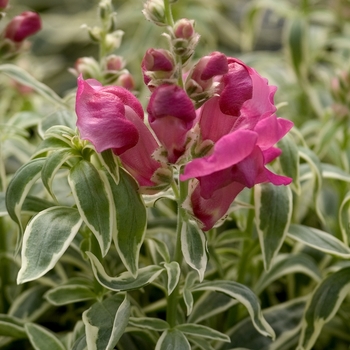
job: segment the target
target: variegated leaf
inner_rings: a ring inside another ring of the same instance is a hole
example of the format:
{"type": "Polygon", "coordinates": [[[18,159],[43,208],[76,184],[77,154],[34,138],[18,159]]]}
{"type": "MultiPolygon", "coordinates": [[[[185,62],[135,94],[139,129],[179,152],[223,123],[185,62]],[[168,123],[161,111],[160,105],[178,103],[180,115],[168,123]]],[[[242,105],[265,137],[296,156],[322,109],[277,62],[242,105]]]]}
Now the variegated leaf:
{"type": "Polygon", "coordinates": [[[348,192],[345,196],[340,206],[338,214],[338,218],[344,244],[347,246],[349,245],[349,239],[350,217],[350,192],[348,192]]]}
{"type": "Polygon", "coordinates": [[[168,278],[167,286],[168,294],[169,295],[172,293],[179,282],[181,271],[179,264],[174,261],[170,263],[165,263],[163,264],[166,270],[168,278]]]}
{"type": "Polygon", "coordinates": [[[108,289],[115,291],[125,291],[129,290],[138,289],[145,286],[153,281],[164,271],[163,267],[152,265],[139,269],[138,277],[134,278],[129,272],[122,273],[119,277],[111,277],[107,275],[98,259],[92,254],[92,253],[88,252],[86,253],[90,260],[92,265],[92,269],[95,276],[101,285],[108,289]]]}
{"type": "Polygon", "coordinates": [[[191,347],[187,339],[183,333],[176,329],[169,329],[165,331],[164,331],[158,341],[155,350],[191,350],[191,347]]]}
{"type": "Polygon", "coordinates": [[[199,291],[214,291],[223,293],[237,300],[244,305],[249,313],[253,323],[255,327],[259,332],[265,336],[268,336],[274,339],[275,335],[274,331],[264,318],[261,312],[261,308],[257,297],[249,288],[242,284],[233,281],[229,281],[215,280],[201,283],[192,288],[192,292],[199,291]]]}
{"type": "Polygon", "coordinates": [[[119,182],[117,185],[113,178],[108,174],[107,176],[111,190],[116,210],[116,220],[117,230],[114,230],[113,239],[120,257],[128,271],[135,277],[137,276],[139,256],[142,243],[144,239],[147,225],[147,214],[145,206],[141,197],[138,191],[138,187],[135,181],[131,176],[121,169],[119,172],[119,182]]]}
{"type": "Polygon", "coordinates": [[[19,168],[10,182],[7,189],[6,196],[6,203],[7,211],[12,220],[16,222],[20,229],[21,233],[23,232],[23,228],[21,222],[21,209],[26,196],[35,182],[39,179],[42,168],[44,164],[45,160],[44,158],[37,158],[39,159],[34,159],[19,168]]]}
{"type": "Polygon", "coordinates": [[[110,188],[104,172],[99,172],[89,161],[81,160],[71,169],[68,177],[68,181],[79,212],[84,222],[93,233],[98,241],[103,257],[107,254],[111,244],[113,232],[115,229],[115,208],[110,188]]]}
{"type": "Polygon", "coordinates": [[[11,64],[2,64],[0,67],[0,72],[4,73],[16,81],[22,84],[31,88],[41,95],[49,101],[54,103],[54,104],[62,106],[66,106],[65,102],[51,89],[46,85],[38,81],[25,70],[17,65],[11,64]]]}
{"type": "Polygon", "coordinates": [[[341,241],[332,235],[318,229],[302,225],[293,224],[289,226],[288,236],[293,239],[298,241],[306,245],[329,254],[337,256],[348,259],[350,258],[350,249],[341,241]]]}
{"type": "Polygon", "coordinates": [[[52,184],[54,177],[58,171],[66,161],[73,157],[79,156],[71,149],[60,149],[55,151],[47,157],[44,165],[41,172],[41,178],[44,185],[47,190],[52,197],[57,201],[55,196],[52,190],[52,184]]]}
{"type": "Polygon", "coordinates": [[[64,346],[60,340],[51,332],[47,329],[37,324],[31,323],[26,323],[25,328],[29,339],[32,345],[35,350],[66,350],[64,346]]]}
{"type": "Polygon", "coordinates": [[[258,234],[263,257],[265,270],[269,270],[273,259],[277,254],[284,241],[290,223],[292,211],[292,194],[290,188],[286,186],[276,186],[271,183],[256,185],[254,193],[255,213],[255,217],[258,234]]]}
{"type": "Polygon", "coordinates": [[[271,269],[263,273],[255,284],[254,291],[259,294],[268,286],[274,281],[282,277],[282,276],[289,275],[295,273],[302,273],[307,275],[316,281],[320,281],[321,277],[321,273],[317,265],[313,259],[307,255],[299,253],[301,254],[280,254],[276,257],[275,262],[271,269]]]}
{"type": "Polygon", "coordinates": [[[130,312],[130,304],[126,294],[114,294],[113,296],[95,304],[90,308],[84,312],[82,318],[85,325],[86,341],[88,350],[98,350],[102,349],[106,350],[110,350],[114,349],[121,336],[122,336],[128,323],[130,312]]]}
{"type": "Polygon", "coordinates": [[[27,337],[27,335],[24,328],[24,322],[20,319],[13,316],[8,315],[4,314],[0,314],[0,336],[4,336],[13,338],[18,339],[27,337]]]}
{"type": "Polygon", "coordinates": [[[208,259],[206,249],[206,243],[207,245],[205,234],[193,223],[186,220],[183,224],[181,234],[181,247],[184,258],[187,264],[191,267],[198,272],[200,281],[204,280],[204,276],[207,264],[208,259]]]}
{"type": "Polygon", "coordinates": [[[336,272],[330,275],[323,280],[313,293],[312,297],[307,306],[303,319],[301,337],[300,335],[298,350],[311,350],[321,332],[323,325],[332,319],[338,310],[341,304],[350,291],[350,267],[347,267],[336,272]]]}
{"type": "Polygon", "coordinates": [[[45,210],[36,215],[30,222],[26,228],[23,238],[21,257],[22,257],[22,265],[17,278],[17,283],[24,283],[38,278],[42,276],[48,271],[54,267],[56,263],[66,250],[78,231],[82,223],[79,213],[76,209],[67,207],[56,206],[45,210]]]}
{"type": "Polygon", "coordinates": [[[181,324],[176,326],[175,328],[179,330],[185,334],[188,335],[215,340],[225,342],[230,342],[230,340],[229,336],[211,328],[210,327],[199,324],[189,323],[184,323],[186,324],[181,324]]]}
{"type": "Polygon", "coordinates": [[[171,327],[169,325],[166,321],[158,318],[144,317],[130,317],[129,320],[129,324],[135,327],[152,330],[157,331],[163,331],[171,327]]]}

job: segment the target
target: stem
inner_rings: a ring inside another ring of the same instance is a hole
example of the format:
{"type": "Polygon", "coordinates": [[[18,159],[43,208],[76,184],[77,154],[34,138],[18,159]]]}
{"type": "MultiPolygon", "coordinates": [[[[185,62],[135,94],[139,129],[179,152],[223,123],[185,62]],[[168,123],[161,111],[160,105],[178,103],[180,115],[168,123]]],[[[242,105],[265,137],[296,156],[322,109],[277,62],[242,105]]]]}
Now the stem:
{"type": "Polygon", "coordinates": [[[172,14],[171,6],[169,0],[164,0],[164,4],[165,16],[167,24],[172,27],[174,26],[174,22],[172,14]]]}
{"type": "MultiPolygon", "coordinates": [[[[182,203],[183,203],[187,195],[188,189],[188,181],[183,182],[179,181],[177,201],[178,208],[177,209],[177,219],[176,240],[173,261],[179,262],[180,267],[182,262],[181,237],[181,233],[183,225],[186,215],[185,211],[182,207],[182,203]]],[[[179,297],[179,282],[172,293],[168,295],[167,306],[167,315],[166,319],[170,326],[171,327],[176,326],[177,312],[178,303],[179,297]]],[[[174,183],[174,187],[176,187],[174,183]]]]}

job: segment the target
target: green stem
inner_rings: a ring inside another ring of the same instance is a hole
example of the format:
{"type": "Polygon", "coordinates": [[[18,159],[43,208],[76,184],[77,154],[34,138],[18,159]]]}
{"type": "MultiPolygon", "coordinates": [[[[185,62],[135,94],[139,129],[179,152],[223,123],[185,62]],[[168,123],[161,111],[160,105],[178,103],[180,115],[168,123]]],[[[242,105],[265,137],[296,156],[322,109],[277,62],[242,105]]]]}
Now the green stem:
{"type": "Polygon", "coordinates": [[[167,24],[172,27],[174,26],[174,22],[172,14],[171,6],[169,0],[164,0],[165,20],[166,19],[167,24]]]}
{"type": "MultiPolygon", "coordinates": [[[[186,215],[185,211],[182,207],[182,203],[183,203],[187,195],[188,189],[188,181],[183,182],[179,181],[179,187],[177,199],[178,208],[177,213],[177,221],[176,238],[175,249],[173,259],[173,261],[179,262],[180,267],[182,262],[181,237],[181,233],[183,225],[186,215]]],[[[177,310],[179,298],[179,282],[172,293],[168,295],[167,306],[167,314],[166,318],[168,323],[169,323],[170,327],[174,327],[176,325],[177,315],[177,310]]]]}

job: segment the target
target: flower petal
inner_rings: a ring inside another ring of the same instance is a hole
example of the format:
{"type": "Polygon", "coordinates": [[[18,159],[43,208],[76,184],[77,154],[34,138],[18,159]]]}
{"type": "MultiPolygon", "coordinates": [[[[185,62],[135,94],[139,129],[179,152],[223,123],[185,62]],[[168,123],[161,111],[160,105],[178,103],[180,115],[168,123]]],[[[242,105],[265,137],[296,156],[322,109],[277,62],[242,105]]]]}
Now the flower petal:
{"type": "Polygon", "coordinates": [[[210,155],[202,158],[198,158],[193,160],[185,166],[184,174],[180,176],[180,180],[183,181],[192,178],[208,175],[223,169],[230,167],[246,158],[254,149],[258,136],[255,132],[248,130],[237,130],[236,132],[223,136],[214,146],[213,153],[210,155]]]}
{"type": "MultiPolygon", "coordinates": [[[[114,87],[114,93],[111,93],[111,86],[106,89],[95,80],[90,80],[84,81],[80,76],[78,79],[78,86],[76,102],[76,112],[78,117],[77,124],[81,137],[91,142],[99,153],[107,149],[113,149],[117,153],[123,152],[127,149],[136,145],[139,136],[134,124],[125,118],[125,102],[135,107],[137,99],[128,91],[120,87],[114,87]],[[122,97],[121,99],[118,94],[122,97]]],[[[142,109],[141,105],[135,108],[139,114],[142,109]]],[[[136,113],[133,108],[131,113],[136,113]]]]}

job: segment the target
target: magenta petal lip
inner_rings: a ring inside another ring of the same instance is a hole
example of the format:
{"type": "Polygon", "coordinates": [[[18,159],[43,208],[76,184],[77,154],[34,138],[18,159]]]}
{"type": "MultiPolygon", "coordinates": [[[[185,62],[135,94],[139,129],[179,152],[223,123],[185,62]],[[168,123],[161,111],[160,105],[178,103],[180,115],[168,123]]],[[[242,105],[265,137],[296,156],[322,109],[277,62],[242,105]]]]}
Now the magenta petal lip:
{"type": "Polygon", "coordinates": [[[232,166],[247,157],[253,150],[258,137],[257,133],[249,130],[239,130],[235,132],[224,136],[214,145],[214,149],[212,154],[203,158],[198,158],[193,160],[185,166],[184,174],[180,175],[180,180],[183,181],[196,177],[205,176],[232,166]]]}

